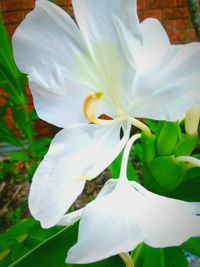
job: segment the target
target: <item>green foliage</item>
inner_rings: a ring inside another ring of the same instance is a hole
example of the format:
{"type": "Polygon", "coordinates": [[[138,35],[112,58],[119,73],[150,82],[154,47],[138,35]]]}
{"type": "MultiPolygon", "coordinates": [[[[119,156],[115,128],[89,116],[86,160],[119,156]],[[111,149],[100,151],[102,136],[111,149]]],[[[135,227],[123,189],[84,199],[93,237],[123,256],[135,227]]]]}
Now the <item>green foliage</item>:
{"type": "Polygon", "coordinates": [[[107,259],[103,261],[92,264],[77,265],[73,264],[65,264],[65,259],[67,255],[68,249],[76,243],[77,237],[77,232],[78,224],[74,225],[64,229],[40,245],[20,259],[11,265],[10,267],[22,267],[26,266],[33,267],[37,266],[38,267],[42,267],[46,266],[51,267],[71,267],[75,266],[96,267],[109,267],[107,266],[123,267],[124,265],[118,256],[107,259]]]}
{"type": "Polygon", "coordinates": [[[196,238],[192,238],[183,244],[182,245],[181,247],[186,250],[190,252],[195,255],[200,257],[200,237],[194,237],[196,238]]]}
{"type": "Polygon", "coordinates": [[[150,162],[149,167],[153,176],[155,180],[161,187],[167,191],[171,191],[179,185],[181,181],[182,175],[183,164],[176,161],[174,157],[172,156],[161,156],[154,159],[150,162]]]}
{"type": "Polygon", "coordinates": [[[176,157],[179,156],[186,156],[190,155],[195,148],[199,141],[198,134],[196,134],[192,136],[184,135],[182,135],[182,137],[180,141],[179,141],[175,147],[173,152],[176,157]]]}
{"type": "Polygon", "coordinates": [[[178,248],[166,248],[162,249],[158,248],[152,248],[144,244],[140,244],[132,254],[133,262],[134,260],[135,267],[155,267],[153,266],[160,267],[187,267],[188,265],[187,261],[186,260],[182,249],[178,248]]]}
{"type": "Polygon", "coordinates": [[[62,228],[58,227],[55,227],[47,230],[41,229],[40,225],[34,220],[29,218],[25,219],[13,226],[4,233],[0,235],[0,267],[6,267],[10,265],[10,264],[18,259],[48,238],[58,232],[62,228]]]}
{"type": "Polygon", "coordinates": [[[160,156],[167,155],[171,155],[179,139],[180,135],[180,128],[178,123],[172,122],[161,122],[160,125],[160,129],[156,135],[156,140],[157,138],[156,145],[157,155],[160,156]]]}
{"type": "Polygon", "coordinates": [[[177,122],[166,122],[162,121],[157,123],[150,120],[146,121],[150,127],[152,127],[155,134],[155,139],[153,134],[149,138],[143,132],[141,142],[142,140],[143,164],[143,181],[145,186],[150,190],[156,193],[177,198],[186,199],[198,199],[199,189],[194,187],[199,185],[199,168],[196,169],[195,177],[193,177],[192,165],[184,162],[179,162],[175,157],[182,156],[190,156],[194,150],[199,141],[198,134],[190,136],[183,132],[184,127],[182,128],[177,122]],[[191,186],[189,191],[186,186],[191,186]]]}
{"type": "Polygon", "coordinates": [[[29,177],[30,180],[41,158],[46,154],[48,146],[51,140],[48,138],[43,138],[39,140],[35,140],[35,133],[33,127],[33,121],[36,117],[36,113],[33,111],[29,111],[27,105],[27,96],[25,88],[26,76],[19,71],[14,61],[10,40],[7,33],[1,15],[0,17],[0,34],[1,38],[0,53],[0,88],[3,88],[5,95],[3,96],[5,100],[5,105],[0,107],[0,142],[4,142],[19,147],[18,152],[13,152],[8,154],[10,161],[8,161],[0,167],[0,178],[6,178],[7,168],[6,164],[13,170],[11,166],[11,162],[16,162],[18,161],[27,162],[29,177]],[[11,110],[14,131],[9,128],[8,127],[4,119],[8,109],[11,110]]]}

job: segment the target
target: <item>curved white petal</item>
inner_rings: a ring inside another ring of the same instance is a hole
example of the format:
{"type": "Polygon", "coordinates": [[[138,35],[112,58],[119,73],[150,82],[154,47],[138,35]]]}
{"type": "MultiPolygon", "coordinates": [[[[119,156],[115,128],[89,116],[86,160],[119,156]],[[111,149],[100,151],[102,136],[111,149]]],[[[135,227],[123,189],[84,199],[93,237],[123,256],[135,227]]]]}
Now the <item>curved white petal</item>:
{"type": "Polygon", "coordinates": [[[92,69],[89,62],[89,58],[86,46],[79,29],[67,13],[52,3],[46,0],[37,0],[35,9],[27,15],[25,19],[20,25],[15,32],[12,40],[15,60],[21,71],[28,74],[29,82],[33,95],[36,109],[40,117],[45,120],[60,127],[68,126],[66,125],[86,122],[82,114],[82,107],[84,100],[84,94],[89,93],[86,89],[89,85],[86,76],[80,80],[79,68],[80,61],[84,65],[85,73],[92,73],[92,69]],[[70,112],[73,112],[73,116],[71,116],[70,112]]]}
{"type": "Polygon", "coordinates": [[[187,45],[183,45],[171,46],[166,52],[165,56],[157,66],[156,68],[149,69],[148,72],[143,73],[143,72],[138,73],[135,80],[134,89],[135,90],[133,95],[134,101],[130,104],[129,109],[131,116],[155,119],[160,120],[176,121],[182,117],[186,111],[195,105],[200,103],[200,96],[199,89],[200,77],[199,73],[200,63],[200,43],[192,43],[187,45]]]}
{"type": "Polygon", "coordinates": [[[86,40],[93,50],[98,43],[109,43],[109,42],[113,43],[117,46],[120,44],[118,39],[113,21],[113,16],[116,16],[121,19],[128,29],[135,35],[139,34],[138,30],[139,24],[137,13],[137,4],[136,0],[100,0],[81,0],[83,1],[76,0],[72,0],[72,2],[77,22],[86,40]]]}
{"type": "Polygon", "coordinates": [[[153,68],[160,63],[170,45],[170,42],[166,32],[159,20],[153,18],[149,18],[145,20],[140,24],[140,30],[142,33],[142,37],[143,39],[141,49],[138,54],[137,61],[137,66],[138,70],[143,72],[151,70],[153,68]]]}
{"type": "Polygon", "coordinates": [[[73,263],[88,263],[97,261],[119,253],[128,252],[134,249],[140,242],[144,242],[153,247],[160,247],[177,246],[184,242],[191,237],[200,236],[200,216],[198,216],[200,209],[200,203],[190,203],[159,196],[150,192],[137,183],[128,181],[121,178],[118,182],[111,180],[107,182],[98,198],[86,206],[83,211],[79,229],[79,235],[77,244],[69,251],[66,262],[73,263]]]}
{"type": "Polygon", "coordinates": [[[69,263],[88,263],[97,261],[123,252],[127,252],[133,250],[139,243],[143,241],[145,234],[139,224],[134,218],[136,202],[134,194],[132,194],[132,189],[127,183],[122,183],[119,187],[109,194],[99,198],[87,205],[83,212],[79,228],[79,232],[78,243],[69,250],[66,262],[69,263]]]}
{"type": "Polygon", "coordinates": [[[136,3],[136,0],[100,0],[102,1],[94,0],[74,0],[72,1],[77,22],[90,50],[93,57],[95,73],[99,79],[98,86],[100,91],[104,93],[105,98],[115,113],[115,115],[121,114],[127,102],[128,97],[127,94],[132,85],[134,77],[134,70],[127,60],[125,55],[121,47],[120,41],[117,34],[114,21],[114,16],[119,17],[125,24],[127,28],[131,30],[135,36],[137,36],[139,23],[138,22],[136,3]]]}
{"type": "Polygon", "coordinates": [[[196,215],[200,213],[200,203],[198,202],[188,202],[171,198],[165,197],[151,192],[146,189],[141,185],[138,183],[134,181],[131,182],[131,183],[133,187],[137,190],[144,196],[149,200],[150,200],[152,205],[153,205],[159,209],[165,209],[165,210],[170,212],[174,212],[174,214],[181,213],[187,214],[190,215],[196,215]]]}
{"type": "Polygon", "coordinates": [[[166,50],[170,44],[167,34],[161,24],[157,19],[150,18],[143,21],[139,26],[140,38],[135,38],[134,34],[129,30],[120,18],[115,16],[114,19],[115,25],[123,50],[126,55],[128,60],[135,68],[137,72],[140,71],[145,72],[152,68],[159,63],[165,54],[166,50]]]}
{"type": "Polygon", "coordinates": [[[61,226],[65,226],[67,227],[72,225],[80,219],[83,211],[83,207],[82,209],[77,210],[68,214],[63,216],[57,224],[57,225],[61,226]]]}
{"type": "Polygon", "coordinates": [[[101,173],[115,158],[121,151],[129,138],[130,128],[129,124],[124,126],[124,136],[120,141],[120,130],[122,125],[113,123],[105,126],[92,124],[76,129],[63,130],[56,135],[50,146],[50,149],[34,175],[29,197],[29,207],[32,214],[37,220],[39,220],[44,228],[51,227],[57,223],[69,208],[82,191],[85,183],[84,179],[90,179],[95,177],[101,173]]]}
{"type": "Polygon", "coordinates": [[[192,237],[200,235],[200,216],[198,216],[200,209],[200,203],[190,203],[157,195],[147,190],[140,185],[135,182],[131,182],[134,188],[138,190],[141,194],[141,199],[143,198],[144,207],[141,206],[141,213],[144,213],[146,216],[146,220],[142,221],[141,227],[147,230],[148,234],[144,240],[144,242],[153,247],[161,247],[178,246],[184,242],[188,239],[192,237]]]}

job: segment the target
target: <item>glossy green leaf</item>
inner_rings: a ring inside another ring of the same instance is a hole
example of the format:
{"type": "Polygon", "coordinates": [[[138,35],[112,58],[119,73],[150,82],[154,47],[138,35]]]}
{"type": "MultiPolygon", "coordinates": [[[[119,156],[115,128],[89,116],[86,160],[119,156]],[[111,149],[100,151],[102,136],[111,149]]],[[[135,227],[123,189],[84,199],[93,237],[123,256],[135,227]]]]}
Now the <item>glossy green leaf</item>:
{"type": "Polygon", "coordinates": [[[39,224],[39,223],[34,220],[30,218],[26,218],[28,219],[24,219],[18,223],[6,230],[4,233],[0,234],[0,266],[5,266],[5,267],[9,266],[12,262],[17,260],[36,246],[37,246],[45,240],[52,236],[59,231],[60,231],[61,227],[56,227],[49,229],[42,229],[39,224]]]}
{"type": "Polygon", "coordinates": [[[190,155],[195,148],[198,143],[199,138],[197,133],[196,135],[190,136],[186,135],[181,138],[181,139],[176,146],[173,153],[176,157],[179,156],[185,156],[190,155]]]}
{"type": "Polygon", "coordinates": [[[154,248],[150,247],[145,244],[141,244],[132,254],[133,260],[135,264],[135,267],[188,267],[188,264],[184,255],[183,250],[177,247],[167,248],[154,248]]]}
{"type": "Polygon", "coordinates": [[[200,237],[195,237],[197,238],[192,238],[186,242],[182,245],[182,248],[191,253],[195,255],[200,257],[200,237]]]}
{"type": "Polygon", "coordinates": [[[152,161],[150,162],[149,167],[152,174],[157,183],[164,189],[168,191],[172,191],[173,190],[179,185],[181,181],[182,169],[183,169],[182,164],[176,161],[173,156],[162,156],[156,158],[152,161]]]}
{"type": "Polygon", "coordinates": [[[179,140],[180,136],[180,128],[178,123],[174,122],[164,122],[161,127],[160,131],[157,132],[156,137],[157,141],[156,145],[157,155],[171,155],[176,145],[179,140]]]}
{"type": "Polygon", "coordinates": [[[162,188],[157,182],[152,174],[148,165],[147,164],[143,164],[142,175],[143,173],[143,184],[145,187],[147,189],[153,192],[158,194],[165,195],[165,189],[162,188]]]}
{"type": "Polygon", "coordinates": [[[97,263],[81,265],[65,264],[65,259],[68,251],[72,245],[74,245],[77,239],[78,223],[72,226],[61,231],[57,234],[34,249],[29,253],[10,266],[11,267],[22,267],[26,266],[31,267],[42,267],[46,266],[51,267],[71,267],[75,266],[96,267],[107,267],[111,266],[120,267],[124,267],[124,264],[118,256],[113,257],[97,263]]]}
{"type": "Polygon", "coordinates": [[[179,186],[168,195],[170,197],[181,199],[187,201],[195,201],[199,202],[200,200],[200,177],[195,177],[188,180],[183,181],[179,186]]]}

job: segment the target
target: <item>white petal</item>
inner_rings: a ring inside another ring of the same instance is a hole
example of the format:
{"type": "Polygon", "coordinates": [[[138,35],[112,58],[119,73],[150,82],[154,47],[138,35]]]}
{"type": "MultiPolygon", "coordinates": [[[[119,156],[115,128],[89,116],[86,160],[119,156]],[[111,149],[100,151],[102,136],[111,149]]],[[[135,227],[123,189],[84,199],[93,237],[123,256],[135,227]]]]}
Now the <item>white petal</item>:
{"type": "Polygon", "coordinates": [[[150,200],[152,205],[153,205],[159,209],[164,209],[165,211],[174,212],[174,214],[181,213],[187,214],[190,215],[196,215],[200,213],[200,203],[196,202],[188,202],[171,198],[165,197],[151,192],[144,188],[143,186],[136,182],[132,181],[131,183],[133,187],[137,190],[149,200],[150,200]]]}
{"type": "Polygon", "coordinates": [[[126,26],[133,34],[137,35],[138,31],[139,23],[137,15],[137,4],[135,0],[100,0],[73,0],[72,2],[77,22],[87,42],[94,48],[96,44],[105,42],[108,43],[110,42],[118,45],[119,43],[114,24],[113,23],[113,16],[120,18],[126,26]]]}
{"type": "Polygon", "coordinates": [[[106,100],[117,115],[123,110],[126,105],[126,102],[128,98],[127,94],[128,90],[132,85],[134,77],[134,69],[127,61],[127,59],[121,47],[120,41],[117,34],[114,23],[114,16],[119,17],[125,24],[127,28],[131,30],[136,36],[138,32],[137,28],[139,24],[137,15],[136,2],[135,0],[113,0],[109,1],[103,0],[100,1],[96,0],[74,0],[72,1],[77,22],[90,49],[94,62],[94,69],[99,80],[98,84],[99,90],[103,91],[106,100]]]}
{"type": "Polygon", "coordinates": [[[130,183],[139,191],[144,198],[143,201],[144,207],[141,206],[141,212],[146,213],[146,220],[142,221],[141,227],[149,232],[149,233],[145,239],[144,242],[153,247],[159,247],[178,246],[184,242],[191,237],[198,236],[200,235],[200,216],[196,215],[200,212],[200,203],[190,203],[178,200],[168,198],[157,195],[150,192],[135,182],[130,183]]]}
{"type": "Polygon", "coordinates": [[[135,182],[130,182],[120,179],[117,185],[112,180],[108,182],[104,189],[104,194],[100,195],[96,200],[87,205],[82,214],[79,231],[78,243],[70,250],[66,261],[70,263],[87,263],[97,261],[119,253],[131,251],[135,248],[137,244],[143,241],[149,245],[155,247],[159,247],[178,246],[192,236],[200,236],[200,217],[196,215],[200,205],[196,203],[187,203],[182,201],[170,199],[151,193],[140,185],[135,182]]]}
{"type": "Polygon", "coordinates": [[[140,29],[142,33],[143,40],[142,44],[141,49],[139,52],[137,60],[137,66],[139,70],[140,71],[144,72],[145,70],[148,71],[151,69],[161,61],[166,52],[166,51],[169,47],[170,43],[166,32],[159,21],[159,20],[153,18],[149,18],[145,20],[140,24],[140,29]]]}
{"type": "Polygon", "coordinates": [[[39,220],[44,228],[51,227],[57,223],[69,208],[82,191],[85,183],[82,179],[85,178],[93,178],[100,174],[115,158],[121,151],[125,145],[129,137],[130,127],[125,125],[124,130],[124,136],[120,141],[120,132],[121,124],[114,124],[114,123],[107,126],[95,125],[91,124],[78,129],[73,129],[63,130],[57,134],[51,144],[49,151],[42,162],[34,175],[29,197],[29,205],[32,215],[38,220],[39,220]]]}
{"type": "Polygon", "coordinates": [[[131,251],[144,239],[144,234],[139,224],[134,219],[134,214],[135,210],[134,205],[136,205],[134,196],[131,191],[133,191],[129,185],[123,184],[117,191],[116,189],[108,195],[99,198],[87,205],[83,212],[80,224],[78,242],[75,246],[70,249],[66,262],[71,263],[88,263],[97,261],[119,253],[131,251]]]}
{"type": "Polygon", "coordinates": [[[151,18],[144,20],[139,26],[139,38],[136,38],[135,36],[118,17],[114,17],[114,20],[117,32],[121,42],[121,44],[129,62],[135,67],[137,71],[143,71],[141,72],[147,71],[160,62],[166,51],[169,46],[169,40],[167,35],[164,29],[159,21],[155,19],[151,18]]]}
{"type": "Polygon", "coordinates": [[[133,96],[135,101],[131,103],[132,116],[148,118],[159,120],[175,121],[181,118],[187,110],[195,105],[200,103],[199,83],[200,83],[199,69],[200,65],[200,43],[190,43],[192,44],[185,45],[171,46],[165,56],[157,66],[157,68],[149,69],[148,73],[138,73],[134,87],[135,89],[133,96]]]}
{"type": "Polygon", "coordinates": [[[67,227],[72,225],[80,219],[83,211],[83,207],[82,209],[77,210],[66,215],[62,217],[60,221],[56,224],[60,226],[65,226],[67,227]]]}
{"type": "MultiPolygon", "coordinates": [[[[27,73],[30,81],[30,87],[32,91],[36,108],[39,116],[45,120],[60,127],[63,127],[73,122],[73,124],[86,121],[82,114],[82,107],[84,99],[84,94],[88,93],[85,87],[89,86],[87,81],[79,80],[78,62],[84,62],[84,69],[89,61],[86,47],[79,29],[70,17],[60,8],[46,0],[37,0],[35,9],[27,15],[27,16],[17,29],[13,37],[13,45],[15,61],[22,72],[27,73]],[[87,92],[82,92],[84,88],[87,92]],[[78,111],[74,112],[75,108],[78,111]]],[[[92,72],[91,67],[89,72],[92,72]]]]}

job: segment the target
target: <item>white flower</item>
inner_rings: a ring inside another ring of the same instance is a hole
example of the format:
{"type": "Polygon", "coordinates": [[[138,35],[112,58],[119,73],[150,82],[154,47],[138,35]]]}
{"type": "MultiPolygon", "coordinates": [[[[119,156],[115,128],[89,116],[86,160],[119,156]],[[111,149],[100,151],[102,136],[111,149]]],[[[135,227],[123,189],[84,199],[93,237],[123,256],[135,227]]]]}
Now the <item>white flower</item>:
{"type": "Polygon", "coordinates": [[[43,227],[50,227],[56,224],[78,196],[82,192],[86,178],[91,179],[97,176],[102,170],[108,166],[124,147],[129,137],[130,129],[130,123],[148,132],[148,127],[135,118],[139,117],[174,121],[178,119],[190,108],[200,102],[199,85],[200,45],[196,43],[185,45],[171,46],[167,36],[159,21],[150,18],[140,24],[137,16],[135,0],[72,0],[74,10],[79,29],[75,23],[63,10],[46,0],[37,0],[35,10],[29,14],[17,29],[13,37],[14,56],[19,69],[28,74],[29,84],[33,95],[35,107],[39,117],[63,129],[54,139],[46,156],[34,175],[29,198],[29,205],[32,215],[41,222],[43,227]],[[109,120],[103,119],[102,113],[113,119],[109,120]],[[123,127],[123,138],[120,138],[120,131],[123,127]]]}
{"type": "Polygon", "coordinates": [[[71,263],[89,263],[101,260],[117,254],[123,254],[134,250],[139,243],[143,242],[155,248],[160,247],[178,246],[191,237],[200,235],[200,203],[190,203],[157,195],[147,190],[142,186],[136,182],[132,181],[128,181],[125,174],[129,150],[132,143],[139,137],[134,135],[130,140],[125,149],[121,173],[119,180],[111,179],[105,184],[97,199],[88,204],[85,208],[74,212],[64,216],[59,223],[61,225],[68,225],[81,218],[79,229],[78,243],[69,250],[66,262],[71,263]]]}

